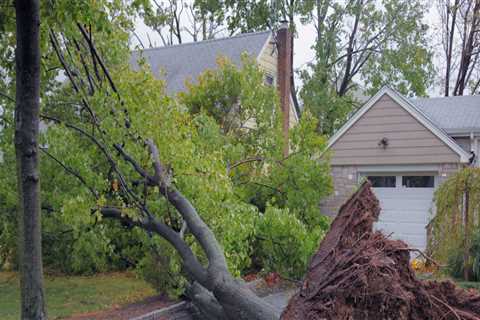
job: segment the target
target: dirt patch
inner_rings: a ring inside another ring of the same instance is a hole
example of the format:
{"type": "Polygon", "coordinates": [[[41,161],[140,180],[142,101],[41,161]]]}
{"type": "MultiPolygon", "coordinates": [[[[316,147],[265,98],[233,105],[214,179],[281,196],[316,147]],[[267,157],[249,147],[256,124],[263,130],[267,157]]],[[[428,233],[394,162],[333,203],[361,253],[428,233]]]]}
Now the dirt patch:
{"type": "Polygon", "coordinates": [[[118,320],[126,320],[134,318],[148,313],[158,309],[166,307],[175,303],[175,301],[173,301],[164,295],[159,295],[150,297],[135,303],[129,304],[124,306],[120,306],[105,310],[80,314],[67,318],[65,320],[109,320],[113,319],[118,320]]]}
{"type": "Polygon", "coordinates": [[[342,206],[329,231],[320,245],[319,249],[312,259],[305,279],[301,289],[290,301],[282,316],[283,320],[313,320],[328,319],[345,320],[358,319],[377,320],[381,319],[416,320],[425,319],[461,320],[480,319],[480,295],[476,292],[460,289],[451,282],[423,281],[417,279],[410,265],[410,250],[404,242],[390,239],[381,233],[373,231],[373,224],[378,218],[380,211],[379,203],[368,183],[364,183],[356,193],[342,206]]]}

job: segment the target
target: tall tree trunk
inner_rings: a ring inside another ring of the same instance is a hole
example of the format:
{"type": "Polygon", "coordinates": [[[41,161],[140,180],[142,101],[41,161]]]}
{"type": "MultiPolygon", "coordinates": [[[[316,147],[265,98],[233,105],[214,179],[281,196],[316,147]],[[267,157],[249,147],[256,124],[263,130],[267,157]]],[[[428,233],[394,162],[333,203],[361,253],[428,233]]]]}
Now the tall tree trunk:
{"type": "Polygon", "coordinates": [[[475,46],[475,41],[478,33],[479,24],[480,4],[480,0],[471,0],[467,8],[465,15],[464,21],[464,25],[463,46],[460,60],[460,64],[458,74],[454,91],[454,95],[462,96],[466,87],[468,84],[468,80],[469,70],[475,67],[475,65],[472,65],[472,56],[475,46]],[[468,19],[470,10],[472,10],[471,17],[471,23],[468,19]],[[467,36],[467,28],[469,30],[467,36]],[[473,4],[473,9],[470,8],[473,4]]]}
{"type": "Polygon", "coordinates": [[[456,22],[457,11],[459,4],[459,0],[456,0],[452,9],[448,0],[446,3],[446,26],[447,30],[446,39],[447,37],[446,44],[446,61],[445,82],[444,95],[449,97],[450,85],[450,76],[452,60],[452,53],[454,37],[456,22]],[[449,28],[449,21],[450,13],[452,16],[451,26],[449,28]]]}
{"type": "Polygon", "coordinates": [[[44,297],[41,243],[39,160],[38,150],[40,75],[40,31],[39,0],[16,0],[16,27],[17,37],[16,60],[16,99],[15,122],[15,142],[17,165],[19,248],[21,299],[21,319],[31,319],[39,320],[46,319],[45,301],[44,297]]]}
{"type": "Polygon", "coordinates": [[[464,244],[463,267],[463,275],[465,281],[469,281],[469,262],[470,258],[469,237],[469,226],[470,228],[469,221],[470,217],[469,213],[470,209],[469,203],[470,199],[469,191],[470,193],[469,175],[466,180],[465,186],[464,197],[464,238],[463,240],[464,244]]]}
{"type": "Polygon", "coordinates": [[[343,96],[347,93],[348,87],[351,82],[353,76],[352,71],[352,66],[354,51],[354,46],[359,24],[362,11],[361,9],[363,5],[363,1],[359,0],[356,4],[356,10],[355,18],[352,30],[350,34],[349,39],[347,50],[347,54],[343,77],[340,87],[341,88],[337,88],[337,93],[339,96],[343,96]]]}

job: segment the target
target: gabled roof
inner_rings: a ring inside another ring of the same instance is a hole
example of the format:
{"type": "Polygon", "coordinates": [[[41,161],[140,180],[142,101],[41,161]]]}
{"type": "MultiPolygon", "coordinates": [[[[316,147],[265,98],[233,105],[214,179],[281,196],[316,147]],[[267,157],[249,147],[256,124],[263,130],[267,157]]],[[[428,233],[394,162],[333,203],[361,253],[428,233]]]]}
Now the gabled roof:
{"type": "Polygon", "coordinates": [[[328,148],[330,148],[342,135],[346,133],[348,129],[354,125],[383,95],[387,95],[391,98],[418,121],[429,130],[455,152],[459,155],[461,162],[468,163],[470,155],[465,151],[441,128],[436,125],[422,110],[417,107],[410,101],[394,90],[386,86],[381,89],[372,97],[331,137],[329,141],[328,148]]]}
{"type": "Polygon", "coordinates": [[[174,94],[185,89],[185,80],[190,79],[194,82],[202,72],[208,69],[215,69],[217,66],[217,57],[224,56],[231,60],[236,66],[241,66],[241,55],[245,52],[255,58],[259,56],[270,40],[271,36],[271,31],[265,31],[263,32],[248,33],[226,38],[209,40],[156,48],[146,49],[142,51],[136,51],[132,53],[131,64],[134,68],[138,68],[137,61],[140,56],[145,58],[150,65],[153,73],[157,77],[166,80],[167,89],[167,94],[174,94]]]}
{"type": "Polygon", "coordinates": [[[411,102],[420,110],[424,113],[438,126],[450,134],[468,134],[471,132],[480,132],[480,96],[453,96],[451,97],[427,98],[422,98],[410,99],[411,102]]]}

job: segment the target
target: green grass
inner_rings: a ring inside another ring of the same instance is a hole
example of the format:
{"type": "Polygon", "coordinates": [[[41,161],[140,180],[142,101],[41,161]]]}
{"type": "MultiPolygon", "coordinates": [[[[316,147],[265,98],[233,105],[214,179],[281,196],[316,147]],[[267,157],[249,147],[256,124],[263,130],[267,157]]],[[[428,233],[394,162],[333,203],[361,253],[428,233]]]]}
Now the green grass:
{"type": "Polygon", "coordinates": [[[477,290],[480,291],[480,282],[473,282],[469,281],[469,282],[461,280],[454,280],[459,287],[466,289],[472,289],[472,288],[477,290]]]}
{"type": "Polygon", "coordinates": [[[458,279],[450,277],[443,275],[421,274],[416,274],[418,279],[425,280],[436,280],[440,281],[447,280],[453,281],[455,284],[464,289],[475,289],[480,292],[480,282],[469,281],[465,281],[461,279],[458,279]]]}
{"type": "MultiPolygon", "coordinates": [[[[49,319],[60,319],[75,314],[100,310],[104,309],[108,309],[114,306],[134,302],[155,294],[155,292],[147,283],[140,279],[129,273],[113,273],[90,276],[73,276],[69,277],[65,276],[45,277],[45,286],[49,319]]],[[[0,319],[5,320],[19,319],[19,288],[17,274],[9,272],[0,272],[0,319]]]]}

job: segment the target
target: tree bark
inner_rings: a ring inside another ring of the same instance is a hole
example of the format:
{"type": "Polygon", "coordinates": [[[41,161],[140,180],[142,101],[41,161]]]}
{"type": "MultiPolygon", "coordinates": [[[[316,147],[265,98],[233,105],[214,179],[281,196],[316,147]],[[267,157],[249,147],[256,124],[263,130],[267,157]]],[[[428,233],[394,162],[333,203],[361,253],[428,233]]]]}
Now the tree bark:
{"type": "Polygon", "coordinates": [[[356,6],[356,11],[355,18],[352,30],[350,34],[349,39],[347,50],[347,58],[344,69],[344,73],[340,88],[339,87],[337,93],[339,96],[343,96],[346,94],[349,85],[354,75],[352,72],[352,64],[354,56],[354,46],[359,24],[360,22],[360,18],[362,13],[361,8],[363,5],[363,0],[358,0],[356,6]]]}
{"type": "Polygon", "coordinates": [[[446,7],[446,50],[446,65],[445,82],[444,95],[449,97],[450,87],[450,76],[452,60],[452,51],[453,47],[454,37],[456,22],[457,11],[459,4],[459,0],[455,0],[453,8],[450,8],[450,4],[448,0],[445,5],[446,7]],[[450,13],[452,16],[451,26],[449,28],[449,23],[450,13]]]}
{"type": "Polygon", "coordinates": [[[464,21],[464,28],[463,43],[458,74],[454,91],[454,95],[462,96],[468,84],[468,80],[469,71],[476,66],[472,62],[473,51],[477,45],[476,42],[476,38],[479,31],[480,22],[479,18],[480,10],[480,0],[471,0],[466,10],[464,21]],[[471,11],[471,17],[469,16],[471,11]],[[466,34],[468,29],[468,35],[466,34]]]}
{"type": "Polygon", "coordinates": [[[15,143],[17,166],[19,248],[21,299],[21,319],[43,320],[47,318],[46,314],[43,281],[41,242],[40,195],[38,142],[40,95],[40,29],[39,0],[16,0],[16,27],[17,37],[16,60],[16,98],[15,121],[15,143]]]}
{"type": "Polygon", "coordinates": [[[464,197],[464,240],[463,238],[464,245],[463,268],[463,275],[465,281],[469,281],[469,262],[470,258],[469,237],[469,226],[470,228],[469,221],[470,217],[469,212],[470,211],[469,204],[470,199],[469,194],[470,190],[469,175],[466,180],[465,186],[464,197]]]}

